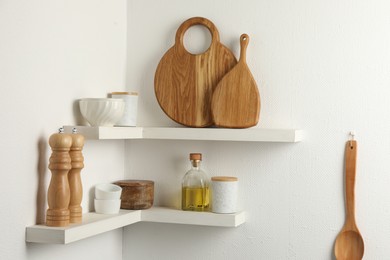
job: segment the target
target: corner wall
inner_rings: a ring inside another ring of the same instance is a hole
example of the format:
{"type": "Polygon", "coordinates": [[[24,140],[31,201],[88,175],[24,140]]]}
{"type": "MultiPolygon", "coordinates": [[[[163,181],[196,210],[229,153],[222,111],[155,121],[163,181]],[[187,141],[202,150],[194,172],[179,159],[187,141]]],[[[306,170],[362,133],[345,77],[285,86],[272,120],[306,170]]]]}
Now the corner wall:
{"type": "Polygon", "coordinates": [[[365,242],[365,259],[385,259],[390,255],[389,238],[390,201],[388,189],[390,182],[390,167],[387,163],[390,152],[390,107],[388,99],[390,92],[390,22],[389,17],[390,3],[386,1],[257,1],[253,0],[241,1],[181,1],[177,0],[159,1],[128,1],[128,71],[127,88],[140,91],[139,123],[145,126],[160,126],[175,125],[159,108],[154,95],[153,80],[156,67],[163,54],[173,45],[176,30],[183,21],[194,16],[203,16],[213,21],[219,30],[221,42],[239,54],[238,38],[244,32],[251,37],[247,52],[247,62],[258,84],[262,101],[259,127],[272,128],[299,128],[305,131],[304,142],[294,144],[172,141],[127,141],[127,178],[140,178],[156,180],[156,204],[180,207],[180,181],[188,167],[188,152],[203,152],[204,168],[210,175],[236,175],[240,181],[242,208],[248,211],[248,221],[243,226],[232,229],[143,223],[126,228],[124,236],[124,259],[332,259],[334,241],[344,222],[343,172],[344,162],[344,145],[350,131],[354,130],[359,143],[356,191],[356,218],[365,242]]]}
{"type": "MultiPolygon", "coordinates": [[[[68,245],[44,245],[25,242],[25,227],[44,222],[47,205],[46,196],[51,174],[47,167],[51,150],[47,143],[49,136],[61,126],[75,124],[78,110],[74,100],[85,97],[104,97],[107,92],[124,88],[126,74],[126,1],[72,1],[43,1],[5,0],[0,3],[0,87],[0,115],[1,121],[0,134],[2,185],[0,204],[2,208],[0,216],[0,259],[117,259],[122,260],[122,230],[114,231],[68,245]]],[[[84,147],[85,167],[82,172],[84,191],[82,204],[84,212],[92,210],[92,188],[96,183],[123,179],[123,141],[106,141],[102,142],[88,141],[84,147]]]]}

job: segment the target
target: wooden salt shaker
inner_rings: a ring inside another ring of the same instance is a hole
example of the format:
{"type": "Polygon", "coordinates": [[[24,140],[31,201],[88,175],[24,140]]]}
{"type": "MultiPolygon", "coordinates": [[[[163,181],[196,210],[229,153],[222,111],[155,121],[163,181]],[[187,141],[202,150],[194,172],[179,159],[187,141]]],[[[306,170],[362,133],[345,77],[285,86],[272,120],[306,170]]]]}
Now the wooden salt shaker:
{"type": "Polygon", "coordinates": [[[60,227],[69,225],[69,209],[68,209],[70,198],[70,194],[68,178],[68,173],[71,168],[71,159],[69,155],[69,151],[72,144],[72,136],[63,133],[63,128],[60,128],[59,133],[53,134],[49,139],[49,144],[52,150],[52,154],[49,161],[49,168],[52,173],[52,175],[48,191],[48,202],[49,208],[46,213],[46,225],[51,226],[60,227]]]}
{"type": "Polygon", "coordinates": [[[84,136],[77,133],[77,129],[73,127],[71,138],[72,136],[72,145],[69,152],[71,160],[71,164],[72,168],[69,172],[68,177],[70,192],[70,201],[69,205],[70,217],[70,223],[82,223],[82,210],[81,203],[82,199],[83,191],[80,173],[84,166],[84,158],[82,154],[82,150],[84,145],[84,136]]]}

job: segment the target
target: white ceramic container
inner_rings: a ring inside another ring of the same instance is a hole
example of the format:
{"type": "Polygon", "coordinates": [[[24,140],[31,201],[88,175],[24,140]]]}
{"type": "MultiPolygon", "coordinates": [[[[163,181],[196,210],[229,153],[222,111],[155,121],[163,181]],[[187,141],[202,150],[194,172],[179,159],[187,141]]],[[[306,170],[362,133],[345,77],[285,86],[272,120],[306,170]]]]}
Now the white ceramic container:
{"type": "Polygon", "coordinates": [[[114,125],[121,126],[136,126],[137,120],[138,97],[138,92],[114,92],[111,94],[112,98],[120,98],[124,100],[125,104],[124,112],[122,118],[114,125]]]}
{"type": "Polygon", "coordinates": [[[124,112],[125,104],[124,99],[106,98],[87,98],[79,100],[80,111],[82,115],[88,122],[92,126],[112,126],[118,122],[122,117],[124,112]]]}
{"type": "Polygon", "coordinates": [[[235,177],[221,176],[211,177],[211,211],[215,213],[233,213],[237,212],[238,183],[238,179],[235,177]]]}
{"type": "Polygon", "coordinates": [[[114,184],[108,183],[103,183],[95,186],[95,198],[99,200],[114,200],[119,199],[121,198],[122,188],[119,186],[114,184]]]}
{"type": "Polygon", "coordinates": [[[95,199],[94,201],[95,211],[96,213],[103,214],[116,214],[118,213],[120,209],[121,201],[120,199],[110,200],[101,200],[95,199]]]}

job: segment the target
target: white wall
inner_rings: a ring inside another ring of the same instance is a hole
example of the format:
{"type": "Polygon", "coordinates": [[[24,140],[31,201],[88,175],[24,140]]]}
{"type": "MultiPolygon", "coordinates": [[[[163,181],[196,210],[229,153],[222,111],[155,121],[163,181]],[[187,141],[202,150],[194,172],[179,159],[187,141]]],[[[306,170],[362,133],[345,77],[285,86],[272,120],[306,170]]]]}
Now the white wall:
{"type": "Polygon", "coordinates": [[[125,228],[123,259],[332,259],[334,241],[344,222],[343,179],[344,144],[350,130],[354,130],[359,143],[356,191],[356,208],[357,222],[365,242],[365,259],[387,259],[390,254],[390,210],[390,167],[388,163],[390,152],[390,103],[388,99],[390,92],[390,3],[386,1],[318,1],[255,1],[207,0],[191,1],[168,0],[164,1],[130,1],[128,3],[128,70],[127,89],[140,91],[139,124],[144,125],[175,125],[160,109],[155,99],[153,85],[154,73],[159,60],[169,47],[173,45],[176,30],[183,21],[193,16],[203,16],[212,20],[219,30],[221,41],[238,54],[238,37],[245,32],[251,37],[247,55],[247,61],[258,84],[262,100],[261,117],[258,127],[302,128],[305,132],[304,142],[296,144],[195,142],[167,141],[133,141],[127,143],[127,178],[152,179],[156,181],[156,204],[180,207],[180,181],[188,166],[188,153],[196,151],[204,153],[204,168],[211,175],[236,175],[240,180],[242,208],[248,212],[248,222],[236,229],[142,223],[125,228]]]}
{"type": "MultiPolygon", "coordinates": [[[[83,97],[104,97],[108,91],[124,89],[125,83],[126,49],[126,1],[122,0],[115,1],[103,0],[66,1],[46,0],[41,1],[3,0],[0,4],[0,88],[2,93],[0,97],[1,138],[0,142],[2,179],[0,225],[0,259],[122,259],[122,231],[118,230],[107,233],[69,245],[51,245],[31,244],[25,242],[25,227],[44,221],[46,206],[46,195],[51,173],[46,167],[51,151],[47,143],[48,137],[64,124],[74,124],[78,110],[73,101],[83,97]]],[[[87,142],[84,149],[85,165],[82,175],[84,190],[83,211],[91,210],[91,187],[98,182],[111,181],[123,178],[123,155],[124,145],[122,141],[87,142]]]]}
{"type": "Polygon", "coordinates": [[[222,42],[238,54],[238,36],[245,31],[252,37],[246,58],[258,83],[262,99],[260,127],[303,128],[306,134],[305,140],[298,144],[143,141],[128,142],[125,148],[122,141],[87,142],[84,152],[86,166],[82,173],[84,188],[84,211],[91,209],[91,187],[98,182],[122,179],[124,152],[126,148],[126,177],[156,180],[156,205],[179,206],[180,180],[187,167],[188,152],[199,151],[204,154],[204,168],[210,175],[229,174],[239,176],[241,188],[241,207],[249,212],[247,224],[235,229],[140,223],[125,229],[123,259],[299,259],[331,259],[334,240],[343,223],[344,215],[343,192],[343,148],[349,130],[355,130],[359,141],[358,171],[356,188],[357,220],[366,244],[365,259],[386,259],[390,254],[389,167],[386,163],[390,152],[389,90],[390,44],[390,4],[386,1],[221,1],[150,1],[47,1],[2,0],[0,4],[0,85],[2,92],[0,99],[2,175],[0,259],[122,259],[122,231],[116,230],[66,246],[31,244],[25,243],[25,227],[43,221],[46,204],[45,198],[50,175],[46,164],[51,153],[46,140],[60,125],[76,123],[77,109],[72,102],[80,97],[103,96],[110,91],[124,88],[127,74],[127,89],[140,91],[140,125],[174,125],[158,107],[153,91],[154,71],[161,56],[172,45],[175,32],[182,21],[193,16],[203,16],[212,20],[219,29],[222,42]],[[128,48],[126,73],[126,48],[128,48]]]}

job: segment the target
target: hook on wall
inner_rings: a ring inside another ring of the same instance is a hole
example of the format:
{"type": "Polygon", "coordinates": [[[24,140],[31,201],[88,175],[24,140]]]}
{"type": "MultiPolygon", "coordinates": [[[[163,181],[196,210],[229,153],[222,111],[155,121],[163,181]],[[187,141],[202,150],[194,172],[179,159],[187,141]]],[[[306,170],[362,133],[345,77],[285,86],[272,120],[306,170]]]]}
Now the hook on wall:
{"type": "Polygon", "coordinates": [[[350,131],[349,136],[350,136],[350,140],[349,144],[350,142],[350,147],[353,148],[352,140],[353,142],[355,137],[355,132],[354,131],[350,131]]]}

